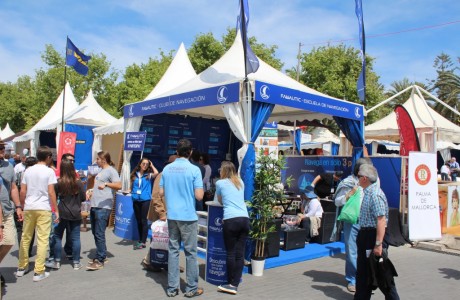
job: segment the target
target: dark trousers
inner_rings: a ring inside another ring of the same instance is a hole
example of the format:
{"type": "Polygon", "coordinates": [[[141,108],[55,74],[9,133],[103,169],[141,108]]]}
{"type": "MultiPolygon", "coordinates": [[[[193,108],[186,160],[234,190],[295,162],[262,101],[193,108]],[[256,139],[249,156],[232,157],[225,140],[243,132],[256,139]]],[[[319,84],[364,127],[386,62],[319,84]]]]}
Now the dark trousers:
{"type": "Polygon", "coordinates": [[[305,241],[308,242],[310,241],[311,237],[310,230],[311,232],[311,222],[309,217],[304,217],[306,218],[302,218],[301,223],[300,221],[299,227],[304,229],[306,230],[306,234],[305,241]]]}
{"type": "Polygon", "coordinates": [[[223,231],[224,239],[227,255],[226,261],[227,267],[227,277],[228,283],[234,286],[238,286],[240,282],[244,265],[244,257],[246,241],[249,233],[249,219],[245,217],[238,217],[236,218],[226,219],[223,223],[223,231]]]}
{"type": "MultiPolygon", "coordinates": [[[[372,289],[368,282],[368,278],[370,277],[368,265],[368,259],[366,254],[366,250],[374,251],[373,250],[375,246],[376,236],[376,228],[371,229],[363,228],[358,232],[357,239],[357,263],[356,286],[356,292],[354,296],[354,300],[370,299],[372,294],[372,289]]],[[[386,300],[398,300],[400,299],[396,289],[394,282],[390,290],[384,293],[386,300]]],[[[389,246],[384,242],[382,247],[386,248],[389,246]]]]}
{"type": "Polygon", "coordinates": [[[150,201],[133,201],[133,209],[135,214],[139,236],[139,242],[145,244],[147,239],[148,233],[148,225],[147,216],[150,205],[150,201]]]}

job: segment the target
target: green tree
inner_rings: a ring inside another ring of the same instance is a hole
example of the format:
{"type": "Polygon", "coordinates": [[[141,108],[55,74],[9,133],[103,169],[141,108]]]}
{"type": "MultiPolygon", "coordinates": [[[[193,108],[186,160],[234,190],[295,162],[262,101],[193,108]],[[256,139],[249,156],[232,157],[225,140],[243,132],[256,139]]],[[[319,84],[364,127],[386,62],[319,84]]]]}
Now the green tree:
{"type": "Polygon", "coordinates": [[[150,58],[146,64],[136,65],[138,64],[133,64],[127,67],[123,76],[123,81],[119,83],[113,96],[119,100],[117,106],[120,112],[122,107],[127,104],[145,99],[160,80],[172,61],[173,57],[173,53],[172,51],[167,54],[160,50],[160,58],[150,58]]]}
{"type": "Polygon", "coordinates": [[[188,51],[188,54],[193,67],[198,74],[205,70],[220,58],[225,52],[223,45],[218,41],[217,41],[212,33],[208,33],[204,34],[196,35],[195,41],[191,45],[188,51]]]}
{"type": "MultiPolygon", "coordinates": [[[[352,47],[347,47],[344,45],[336,46],[324,46],[312,49],[309,53],[303,53],[301,56],[301,70],[299,78],[300,82],[307,86],[327,95],[353,102],[362,103],[357,96],[357,79],[361,71],[361,64],[360,51],[352,47]]],[[[372,107],[384,99],[383,85],[378,82],[379,77],[373,70],[373,58],[366,56],[366,96],[367,108],[372,107]]],[[[389,109],[385,107],[372,111],[366,118],[366,123],[370,124],[384,116],[388,113],[389,109]]],[[[296,71],[294,67],[287,71],[287,74],[296,79],[296,71]]],[[[327,125],[334,126],[335,122],[322,121],[327,125]]],[[[337,134],[338,130],[335,126],[334,130],[337,134]]]]}
{"type": "MultiPolygon", "coordinates": [[[[456,73],[459,69],[459,66],[455,66],[451,58],[448,54],[442,53],[437,56],[434,62],[434,68],[436,68],[437,78],[431,81],[431,90],[436,92],[438,98],[452,107],[458,110],[459,106],[460,90],[460,76],[456,73]]],[[[439,113],[455,123],[458,123],[458,116],[442,104],[436,103],[435,108],[439,113]]],[[[460,57],[456,59],[460,64],[460,57]]]]}

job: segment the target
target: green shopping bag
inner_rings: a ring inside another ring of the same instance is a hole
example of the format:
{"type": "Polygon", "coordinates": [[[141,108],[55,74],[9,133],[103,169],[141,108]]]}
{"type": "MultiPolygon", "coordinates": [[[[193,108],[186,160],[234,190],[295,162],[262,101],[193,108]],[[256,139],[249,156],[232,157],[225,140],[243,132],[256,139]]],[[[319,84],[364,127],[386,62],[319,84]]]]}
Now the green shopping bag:
{"type": "Polygon", "coordinates": [[[357,190],[348,200],[343,207],[339,216],[337,220],[347,222],[355,225],[357,223],[360,212],[361,200],[360,202],[361,194],[360,189],[357,189],[357,190]]]}

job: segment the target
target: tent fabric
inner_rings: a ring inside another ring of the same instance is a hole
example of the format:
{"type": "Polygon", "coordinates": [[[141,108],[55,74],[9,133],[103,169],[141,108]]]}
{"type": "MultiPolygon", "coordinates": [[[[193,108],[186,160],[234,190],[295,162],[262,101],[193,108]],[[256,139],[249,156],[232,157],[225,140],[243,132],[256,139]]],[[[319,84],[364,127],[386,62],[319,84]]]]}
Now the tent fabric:
{"type": "Polygon", "coordinates": [[[4,140],[14,135],[15,134],[11,129],[9,125],[9,123],[7,123],[5,127],[0,133],[0,139],[3,140],[4,140]]]}
{"type": "Polygon", "coordinates": [[[352,161],[353,167],[358,159],[363,157],[364,138],[363,137],[363,122],[358,121],[339,117],[334,117],[334,119],[337,123],[339,127],[342,132],[351,143],[353,146],[352,157],[352,161]]]}
{"type": "Polygon", "coordinates": [[[324,143],[331,142],[338,144],[340,143],[340,141],[339,137],[326,128],[322,127],[317,127],[310,133],[312,136],[312,142],[320,142],[324,143]]]}
{"type": "MultiPolygon", "coordinates": [[[[433,142],[427,139],[431,136],[432,137],[434,126],[436,124],[437,141],[449,141],[455,143],[460,143],[460,127],[451,122],[429,107],[425,100],[416,93],[412,93],[410,97],[403,105],[410,115],[420,139],[422,151],[427,151],[429,144],[433,142]]],[[[396,120],[396,116],[395,112],[391,112],[390,114],[376,122],[365,127],[365,135],[366,139],[379,139],[395,141],[399,140],[399,132],[396,120]]]]}
{"type": "Polygon", "coordinates": [[[116,121],[116,119],[102,108],[98,103],[94,97],[91,88],[86,98],[80,105],[77,109],[64,118],[67,124],[81,125],[88,126],[103,126],[107,125],[116,121]]]}
{"type": "MultiPolygon", "coordinates": [[[[63,90],[58,97],[53,105],[45,115],[28,131],[23,135],[14,139],[13,142],[22,142],[31,140],[33,141],[35,138],[35,132],[42,130],[53,130],[56,128],[55,123],[60,121],[62,118],[62,113],[64,90],[63,90]]],[[[65,86],[65,95],[64,116],[75,110],[78,106],[77,102],[68,81],[65,86]]],[[[32,155],[36,154],[32,151],[32,155]]]]}
{"type": "MultiPolygon", "coordinates": [[[[197,75],[190,61],[183,43],[181,43],[170,65],[158,83],[143,101],[145,101],[159,96],[177,87],[193,78],[197,75]]],[[[122,182],[122,190],[129,190],[130,164],[130,160],[132,155],[132,151],[123,151],[123,162],[121,174],[122,182]]],[[[123,122],[124,132],[139,131],[142,121],[142,117],[128,118],[123,122]]],[[[118,123],[114,123],[113,126],[105,130],[105,134],[109,134],[109,130],[113,131],[118,130],[118,123]]],[[[93,147],[93,157],[98,150],[93,147]]]]}

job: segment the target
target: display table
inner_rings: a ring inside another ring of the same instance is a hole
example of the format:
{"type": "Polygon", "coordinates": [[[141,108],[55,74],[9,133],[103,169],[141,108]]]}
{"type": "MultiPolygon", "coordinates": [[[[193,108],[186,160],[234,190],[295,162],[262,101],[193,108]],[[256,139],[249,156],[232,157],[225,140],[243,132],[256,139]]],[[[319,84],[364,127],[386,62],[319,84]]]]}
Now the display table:
{"type": "Polygon", "coordinates": [[[132,201],[131,194],[116,193],[116,204],[114,234],[119,237],[125,239],[129,240],[138,241],[139,237],[137,226],[137,222],[134,213],[132,201]]]}

